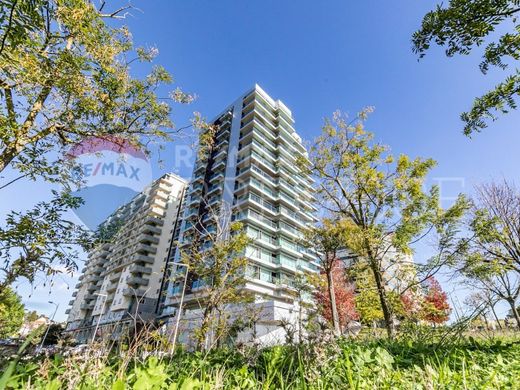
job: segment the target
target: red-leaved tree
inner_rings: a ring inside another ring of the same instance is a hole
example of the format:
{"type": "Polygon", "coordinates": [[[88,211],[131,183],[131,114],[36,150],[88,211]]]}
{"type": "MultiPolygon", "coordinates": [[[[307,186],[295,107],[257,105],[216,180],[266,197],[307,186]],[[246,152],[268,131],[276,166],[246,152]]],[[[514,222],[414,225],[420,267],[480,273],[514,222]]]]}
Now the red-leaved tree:
{"type": "Polygon", "coordinates": [[[408,290],[404,294],[400,295],[400,299],[403,311],[403,317],[408,320],[417,321],[419,318],[423,304],[423,299],[422,295],[415,292],[408,290]]]}
{"type": "MultiPolygon", "coordinates": [[[[334,285],[335,298],[339,319],[341,329],[345,329],[345,326],[351,321],[359,319],[359,315],[355,308],[355,297],[354,286],[346,280],[344,266],[341,262],[337,262],[333,267],[332,274],[334,285]]],[[[316,301],[323,317],[332,324],[332,308],[328,291],[327,286],[324,285],[319,288],[315,295],[316,301]]]]}
{"type": "Polygon", "coordinates": [[[449,304],[447,294],[442,289],[438,281],[433,277],[429,277],[425,283],[425,293],[422,310],[423,314],[423,319],[434,324],[441,324],[447,321],[451,312],[451,308],[449,304]]]}

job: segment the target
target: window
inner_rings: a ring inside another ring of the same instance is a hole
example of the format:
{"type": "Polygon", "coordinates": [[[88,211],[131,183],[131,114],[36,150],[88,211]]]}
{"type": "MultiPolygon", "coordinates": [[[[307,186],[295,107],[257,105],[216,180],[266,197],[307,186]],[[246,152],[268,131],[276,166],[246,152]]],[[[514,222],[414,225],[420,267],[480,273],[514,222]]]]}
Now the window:
{"type": "Polygon", "coordinates": [[[255,265],[249,265],[247,266],[246,275],[249,277],[255,279],[260,279],[260,267],[255,265]]]}
{"type": "Polygon", "coordinates": [[[261,280],[267,282],[272,282],[272,278],[271,274],[273,274],[269,271],[264,269],[261,269],[260,281],[261,280]]]}
{"type": "Polygon", "coordinates": [[[247,256],[255,258],[260,258],[261,256],[261,252],[260,248],[252,246],[250,246],[246,252],[247,256]]]}

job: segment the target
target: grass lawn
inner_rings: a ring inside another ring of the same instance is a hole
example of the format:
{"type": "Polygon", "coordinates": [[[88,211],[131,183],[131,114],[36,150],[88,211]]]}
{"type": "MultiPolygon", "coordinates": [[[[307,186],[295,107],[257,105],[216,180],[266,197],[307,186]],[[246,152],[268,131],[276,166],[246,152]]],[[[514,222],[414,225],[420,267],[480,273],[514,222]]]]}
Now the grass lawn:
{"type": "Polygon", "coordinates": [[[262,349],[218,349],[207,353],[178,351],[174,357],[157,357],[137,358],[124,353],[104,357],[92,350],[80,355],[68,356],[57,355],[46,358],[35,358],[20,362],[7,384],[11,388],[66,389],[78,388],[92,389],[334,389],[520,389],[520,336],[501,337],[479,338],[466,337],[455,342],[443,343],[435,342],[431,343],[408,340],[338,340],[333,342],[298,346],[281,346],[262,349]]]}

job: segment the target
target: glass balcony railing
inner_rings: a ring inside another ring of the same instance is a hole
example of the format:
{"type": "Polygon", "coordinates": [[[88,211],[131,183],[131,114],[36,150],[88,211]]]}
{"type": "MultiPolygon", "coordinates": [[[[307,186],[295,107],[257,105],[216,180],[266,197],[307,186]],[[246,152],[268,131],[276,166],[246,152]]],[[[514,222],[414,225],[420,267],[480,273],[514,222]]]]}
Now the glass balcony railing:
{"type": "Polygon", "coordinates": [[[277,223],[269,219],[258,213],[253,210],[248,210],[247,215],[249,217],[259,221],[269,226],[274,229],[278,228],[277,227],[277,223]]]}
{"type": "Polygon", "coordinates": [[[249,183],[256,188],[270,195],[271,197],[276,198],[278,193],[267,186],[266,186],[256,179],[252,178],[253,179],[250,179],[249,183]]]}
{"type": "Polygon", "coordinates": [[[276,185],[278,184],[278,180],[274,178],[266,172],[264,171],[260,168],[255,165],[251,165],[251,170],[259,174],[264,178],[270,182],[274,185],[276,185]]]}
{"type": "Polygon", "coordinates": [[[278,213],[278,207],[267,201],[263,199],[259,196],[255,194],[251,193],[249,195],[249,199],[256,203],[261,205],[274,213],[278,213]]]}
{"type": "Polygon", "coordinates": [[[280,255],[279,258],[279,264],[293,269],[296,269],[297,265],[297,260],[295,259],[293,259],[283,255],[280,255]]]}
{"type": "Polygon", "coordinates": [[[258,153],[254,151],[252,151],[251,156],[255,158],[261,163],[271,169],[272,171],[277,172],[278,170],[278,168],[273,164],[268,161],[258,153]]]}

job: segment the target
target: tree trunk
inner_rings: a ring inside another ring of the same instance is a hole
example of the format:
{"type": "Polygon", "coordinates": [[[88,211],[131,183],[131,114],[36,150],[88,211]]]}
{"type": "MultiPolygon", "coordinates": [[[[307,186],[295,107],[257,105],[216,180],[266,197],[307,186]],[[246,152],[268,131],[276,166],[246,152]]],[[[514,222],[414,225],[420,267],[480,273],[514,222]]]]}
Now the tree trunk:
{"type": "Polygon", "coordinates": [[[302,305],[302,300],[300,295],[299,305],[298,324],[298,336],[299,344],[302,344],[303,340],[303,334],[302,336],[303,326],[303,317],[302,319],[303,314],[302,305]]]}
{"type": "Polygon", "coordinates": [[[16,146],[18,145],[10,145],[4,149],[0,155],[0,172],[2,172],[12,161],[20,152],[23,148],[16,146]]]}
{"type": "Polygon", "coordinates": [[[490,331],[488,330],[490,330],[490,326],[486,315],[485,314],[484,312],[483,315],[482,313],[483,318],[486,328],[486,330],[490,331]]]}
{"type": "Polygon", "coordinates": [[[332,274],[332,266],[331,269],[326,272],[328,287],[329,298],[331,306],[332,318],[333,325],[334,329],[335,336],[341,336],[341,331],[340,326],[339,317],[336,304],[335,295],[334,284],[332,274]]]}
{"type": "Polygon", "coordinates": [[[490,303],[490,308],[497,323],[499,329],[502,330],[502,326],[498,317],[495,310],[495,305],[494,303],[490,303]]]}
{"type": "Polygon", "coordinates": [[[514,319],[516,320],[517,326],[520,330],[520,316],[517,309],[515,304],[516,304],[515,300],[508,299],[507,301],[511,307],[511,309],[514,319]]]}
{"type": "Polygon", "coordinates": [[[201,351],[205,348],[207,333],[209,329],[210,323],[211,314],[212,310],[208,307],[206,307],[204,311],[201,326],[198,337],[197,344],[197,350],[201,351]]]}
{"type": "Polygon", "coordinates": [[[395,334],[393,319],[391,311],[390,306],[387,299],[383,284],[382,276],[379,269],[375,265],[372,259],[370,263],[373,272],[380,300],[381,307],[383,312],[387,334],[390,339],[394,338],[395,334]]]}

